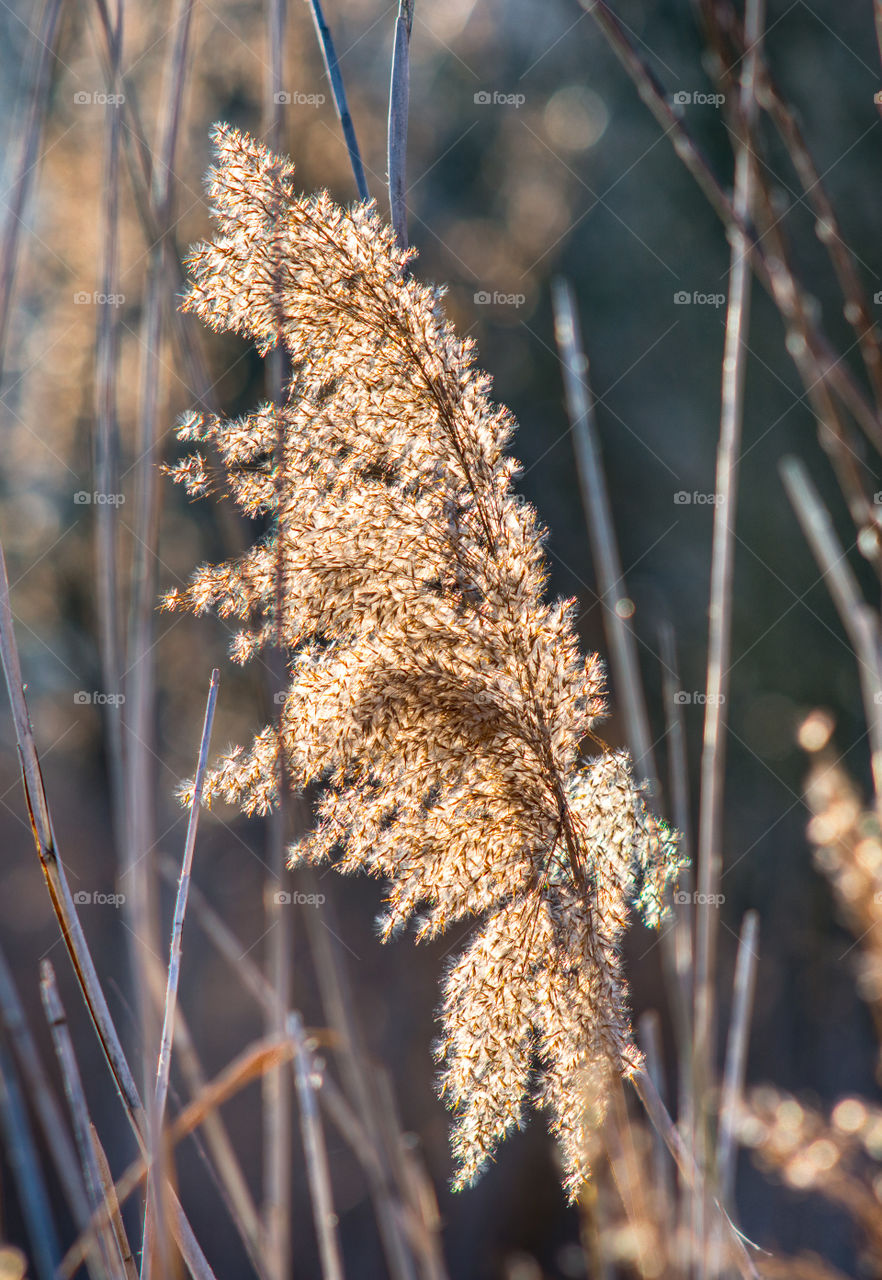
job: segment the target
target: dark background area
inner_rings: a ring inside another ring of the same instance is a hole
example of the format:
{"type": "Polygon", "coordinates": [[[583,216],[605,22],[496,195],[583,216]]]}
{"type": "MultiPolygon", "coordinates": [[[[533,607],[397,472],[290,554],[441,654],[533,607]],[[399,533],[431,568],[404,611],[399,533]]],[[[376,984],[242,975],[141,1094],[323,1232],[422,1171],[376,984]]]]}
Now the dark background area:
{"type": "MultiPolygon", "coordinates": [[[[665,733],[657,633],[666,619],[675,625],[684,691],[704,687],[712,505],[717,434],[725,307],[674,301],[675,293],[725,294],[729,251],[722,228],[584,10],[573,0],[454,0],[431,7],[417,0],[409,148],[411,231],[420,276],[448,284],[448,308],[519,421],[520,486],[548,527],[552,593],[576,596],[584,645],[606,651],[554,344],[549,282],[560,273],[574,282],[591,366],[605,465],[654,727],[665,733]],[[521,105],[475,101],[479,94],[524,96],[521,105]]],[[[854,989],[850,936],[837,924],[827,885],[811,866],[800,787],[806,765],[793,736],[801,714],[819,704],[835,713],[837,750],[866,789],[869,757],[854,660],[780,484],[778,461],[791,452],[806,460],[850,549],[855,544],[773,307],[758,285],[751,321],[738,526],[721,939],[722,1025],[740,919],[750,906],[761,914],[761,958],[748,1073],[827,1104],[847,1092],[878,1098],[870,1020],[854,989]]],[[[101,84],[86,6],[70,6],[63,29],[39,179],[29,208],[12,353],[1,397],[0,532],[7,550],[23,663],[59,841],[73,887],[112,893],[115,879],[104,742],[98,708],[76,703],[75,691],[98,689],[91,511],[73,500],[90,482],[92,310],[70,304],[75,290],[97,288],[101,109],[77,113],[72,94],[101,84]]],[[[574,1214],[565,1209],[542,1118],[506,1144],[476,1189],[451,1197],[446,1111],[434,1095],[432,1051],[438,973],[463,936],[415,949],[409,937],[381,947],[373,928],[381,886],[326,874],[320,885],[332,904],[367,1048],[390,1069],[403,1122],[418,1138],[440,1198],[451,1277],[584,1275],[574,1214]]],[[[767,60],[794,105],[871,297],[882,284],[879,214],[882,134],[873,96],[881,82],[870,2],[787,1],[769,4],[767,60]]],[[[56,957],[95,1117],[115,1169],[132,1154],[59,944],[23,811],[11,721],[0,717],[0,933],[48,1060],[36,985],[39,958],[56,957]]],[[[158,627],[159,852],[180,856],[184,829],[173,786],[193,769],[210,666],[223,667],[215,749],[246,739],[262,715],[258,677],[228,664],[225,623],[163,614],[158,627]]],[[[177,165],[180,246],[210,230],[201,188],[211,121],[222,117],[260,134],[265,63],[261,9],[227,2],[198,13],[184,136],[177,165]]],[[[264,956],[266,839],[262,824],[227,813],[203,820],[194,877],[255,959],[264,956]]],[[[327,1],[374,195],[383,203],[385,99],[394,8],[371,0],[327,1]]],[[[305,190],[327,185],[344,202],[354,194],[305,5],[288,24],[292,89],[328,96],[321,107],[291,106],[284,136],[305,190]]],[[[209,1072],[217,1071],[261,1025],[252,1005],[194,928],[186,944],[181,1000],[209,1072]]],[[[847,1270],[854,1265],[847,1225],[818,1202],[768,1185],[744,1161],[739,1184],[740,1225],[767,1248],[814,1249],[847,1270]]],[[[687,2],[615,6],[668,92],[711,93],[695,13],[687,2]]],[[[837,350],[852,346],[835,282],[786,156],[776,155],[782,216],[796,260],[837,350]]],[[[176,586],[198,562],[230,555],[232,522],[164,486],[160,587],[176,586]]],[[[350,1275],[383,1274],[372,1217],[353,1155],[332,1137],[334,1184],[350,1275]]],[[[112,1005],[134,1047],[123,927],[114,908],[94,905],[81,912],[112,1005]]],[[[199,334],[224,412],[240,412],[263,394],[261,362],[229,339],[199,334]]],[[[246,1272],[193,1149],[181,1151],[180,1178],[197,1232],[206,1226],[221,1276],[246,1272]]],[[[126,47],[149,112],[159,98],[168,5],[130,16],[126,47]]],[[[22,120],[21,57],[30,7],[0,12],[2,105],[11,120],[22,120]]],[[[628,949],[634,1012],[666,1007],[657,941],[635,924],[628,949]]],[[[124,244],[125,370],[136,370],[144,260],[132,211],[124,244]]],[[[723,183],[731,183],[731,144],[714,105],[686,105],[683,116],[723,183]]],[[[245,1092],[225,1113],[247,1170],[260,1174],[256,1090],[245,1092]]],[[[311,1025],[322,1020],[304,922],[295,921],[295,1000],[311,1025]]],[[[172,425],[192,399],[172,350],[164,363],[165,458],[176,456],[172,425]]],[[[295,1177],[298,1275],[317,1275],[304,1171],[295,1177]]],[[[694,796],[702,730],[702,706],[684,706],[694,796]]],[[[21,1239],[15,1194],[4,1167],[6,1237],[21,1239]]],[[[135,412],[124,376],[120,419],[129,451],[135,412]]],[[[623,742],[614,682],[606,739],[623,742]]],[[[853,552],[854,566],[874,603],[871,578],[853,552]]]]}

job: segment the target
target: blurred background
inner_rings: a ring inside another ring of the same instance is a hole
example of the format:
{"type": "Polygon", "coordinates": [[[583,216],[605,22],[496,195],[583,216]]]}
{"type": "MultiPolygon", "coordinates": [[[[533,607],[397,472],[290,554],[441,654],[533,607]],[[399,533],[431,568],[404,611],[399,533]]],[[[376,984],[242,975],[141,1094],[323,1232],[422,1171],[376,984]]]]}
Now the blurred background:
{"type": "MultiPolygon", "coordinates": [[[[576,597],[584,645],[606,651],[554,340],[549,287],[557,274],[573,280],[590,362],[605,464],[654,729],[664,735],[658,630],[675,624],[691,775],[696,784],[703,718],[709,568],[728,251],[724,231],[593,24],[588,0],[417,0],[413,29],[407,202],[419,276],[447,285],[447,309],[519,421],[520,486],[548,528],[552,592],[576,597]]],[[[805,767],[794,729],[812,706],[833,712],[836,749],[861,785],[869,787],[869,755],[854,658],[780,484],[778,461],[791,452],[805,459],[850,549],[855,543],[773,306],[757,285],[751,324],[737,553],[721,939],[722,1022],[738,930],[747,907],[760,912],[760,964],[748,1073],[827,1105],[847,1091],[878,1098],[870,1017],[855,991],[853,938],[838,925],[828,887],[811,866],[801,788],[805,767]]],[[[1,391],[0,521],[29,701],[63,859],[75,892],[120,894],[113,840],[95,585],[95,361],[102,255],[106,89],[97,5],[63,4],[39,157],[21,228],[12,325],[1,391]]],[[[576,1214],[565,1207],[542,1117],[508,1142],[476,1189],[452,1197],[446,1111],[434,1092],[433,1040],[439,975],[463,936],[416,948],[407,936],[381,947],[374,930],[382,886],[322,876],[368,1050],[390,1070],[401,1120],[422,1152],[439,1198],[448,1268],[455,1280],[585,1276],[576,1214]]],[[[768,16],[767,61],[796,110],[871,297],[882,288],[882,243],[878,234],[882,133],[874,96],[881,82],[870,0],[771,0],[768,16]]],[[[222,668],[214,750],[247,741],[266,713],[259,673],[228,662],[229,627],[218,619],[159,614],[156,621],[156,855],[180,856],[185,826],[173,790],[193,770],[211,666],[222,668]]],[[[203,186],[210,124],[220,119],[264,135],[268,60],[265,7],[249,0],[196,3],[173,185],[174,239],[179,249],[211,232],[203,186]]],[[[47,1059],[37,985],[38,960],[54,957],[71,1016],[90,1103],[114,1170],[133,1154],[60,946],[23,806],[11,718],[0,715],[0,935],[47,1059]]],[[[705,66],[697,16],[687,0],[620,0],[615,8],[725,186],[732,182],[732,150],[705,66]]],[[[290,5],[283,62],[283,141],[305,191],[325,187],[343,203],[356,194],[307,5],[290,5]]],[[[118,545],[124,580],[134,547],[136,435],[142,391],[148,246],[127,178],[120,185],[118,545]]],[[[326,2],[372,194],[385,210],[385,130],[395,6],[373,0],[326,2]]],[[[202,819],[193,877],[256,962],[267,955],[267,831],[229,811],[202,819]]],[[[201,402],[234,416],[264,395],[264,363],[244,344],[183,318],[211,386],[195,386],[168,326],[158,368],[159,460],[177,457],[173,428],[180,414],[201,402]]],[[[847,1271],[855,1265],[848,1224],[822,1202],[765,1183],[744,1157],[738,1175],[740,1226],[765,1248],[813,1249],[847,1271]]],[[[261,1026],[254,1005],[192,927],[186,939],[181,999],[209,1075],[217,1072],[261,1026]]],[[[160,481],[159,590],[183,584],[196,564],[234,554],[255,535],[238,516],[160,481]]],[[[839,292],[785,153],[775,171],[780,218],[829,336],[858,368],[839,292]]],[[[151,145],[168,95],[164,74],[178,8],[164,0],[125,9],[123,59],[151,145]]],[[[0,174],[8,192],[31,102],[35,8],[24,0],[0,8],[0,106],[7,129],[0,174]]],[[[365,1280],[385,1273],[364,1185],[352,1152],[331,1135],[333,1187],[349,1273],[365,1280]]],[[[80,914],[126,1043],[138,1047],[121,911],[101,900],[84,904],[80,914]]],[[[181,1147],[179,1169],[185,1204],[220,1276],[247,1274],[245,1258],[193,1150],[181,1147]]],[[[669,1032],[658,941],[635,924],[627,949],[634,1011],[658,1008],[669,1032]]],[[[311,1026],[322,1020],[303,907],[292,907],[293,1000],[311,1026]]],[[[253,1088],[224,1112],[247,1173],[259,1179],[260,1133],[253,1088]]],[[[318,1275],[304,1171],[294,1142],[295,1275],[318,1275]]],[[[19,1207],[5,1166],[3,1235],[22,1243],[19,1207]]],[[[607,740],[624,741],[613,683],[607,740]]],[[[854,567],[874,602],[871,578],[855,555],[854,567]]]]}

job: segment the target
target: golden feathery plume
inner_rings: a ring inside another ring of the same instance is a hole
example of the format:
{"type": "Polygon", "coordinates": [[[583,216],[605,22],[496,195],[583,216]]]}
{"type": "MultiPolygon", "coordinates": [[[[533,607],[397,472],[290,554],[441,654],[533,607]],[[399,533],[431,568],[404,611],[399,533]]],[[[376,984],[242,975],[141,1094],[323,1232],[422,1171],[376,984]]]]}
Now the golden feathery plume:
{"type": "MultiPolygon", "coordinates": [[[[518,464],[505,453],[514,426],[509,413],[489,400],[490,379],[475,368],[472,344],[457,337],[441,311],[440,291],[420,283],[372,203],[341,209],[324,193],[304,198],[294,191],[292,166],[240,132],[220,124],[209,184],[218,233],[192,251],[186,307],[218,330],[233,330],[253,340],[262,353],[282,342],[293,370],[285,400],[234,422],[188,415],[179,434],[218,450],[234,500],[250,515],[271,513],[272,531],[240,561],[198,569],[186,591],[170,593],[164,604],[242,618],[232,655],[243,662],[265,645],[280,645],[289,656],[290,681],[278,723],[220,760],[206,779],[206,794],[263,814],[277,798],[281,780],[324,783],[315,831],[291,851],[292,865],[333,860],[342,872],[365,871],[388,882],[383,937],[416,918],[418,937],[432,937],[466,916],[480,918],[473,939],[445,977],[443,996],[442,1089],[454,1109],[458,1186],[471,1182],[504,1134],[519,1123],[530,1092],[548,1111],[563,1152],[567,1191],[574,1197],[588,1172],[586,1131],[604,1115],[606,1080],[638,1066],[618,948],[636,894],[650,923],[657,923],[677,859],[674,840],[649,814],[625,753],[606,750],[582,763],[579,751],[605,707],[600,658],[580,656],[570,602],[546,603],[543,534],[534,512],[511,488],[518,464]]],[[[211,489],[209,466],[199,452],[170,469],[194,496],[211,489]]]]}

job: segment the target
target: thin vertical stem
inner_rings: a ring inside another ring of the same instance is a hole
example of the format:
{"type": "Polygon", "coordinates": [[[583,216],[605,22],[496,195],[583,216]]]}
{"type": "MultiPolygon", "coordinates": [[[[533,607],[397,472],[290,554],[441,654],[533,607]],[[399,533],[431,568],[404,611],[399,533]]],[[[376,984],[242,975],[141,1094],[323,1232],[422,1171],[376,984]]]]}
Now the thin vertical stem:
{"type": "MultiPolygon", "coordinates": [[[[291,1189],[293,1104],[291,1073],[281,1064],[267,1071],[261,1082],[263,1110],[263,1230],[268,1269],[275,1280],[286,1280],[291,1268],[291,1189]]],[[[267,822],[268,858],[269,867],[265,893],[268,935],[268,967],[275,1001],[265,1020],[267,1034],[285,1034],[291,991],[291,964],[292,918],[279,891],[285,870],[289,802],[286,771],[281,758],[278,802],[267,822]]],[[[276,318],[277,341],[266,359],[267,391],[276,408],[275,474],[277,478],[276,511],[282,511],[285,446],[284,400],[290,365],[283,339],[283,318],[280,311],[276,318]]],[[[286,15],[285,0],[268,0],[269,73],[267,91],[267,133],[280,150],[284,96],[282,89],[282,54],[286,15]]],[[[268,692],[277,704],[273,707],[280,724],[282,708],[276,697],[286,678],[285,651],[280,637],[286,608],[284,570],[283,539],[278,535],[275,571],[275,607],[280,636],[267,665],[268,692]]],[[[281,300],[282,251],[273,263],[277,276],[276,296],[281,300]]]]}
{"type": "Polygon", "coordinates": [[[353,121],[349,111],[344,84],[332,35],[324,16],[321,0],[308,0],[310,7],[337,113],[340,120],[359,197],[363,201],[368,201],[370,197],[353,121]]]}
{"type": "Polygon", "coordinates": [[[855,651],[871,747],[871,761],[877,812],[882,816],[882,665],[877,616],[862,597],[859,586],[836,534],[831,520],[803,463],[793,458],[785,458],[780,465],[784,485],[806,538],[824,577],[825,582],[855,651]]]}
{"type": "Polygon", "coordinates": [[[407,248],[406,159],[409,101],[409,53],[415,0],[399,0],[399,8],[395,28],[389,101],[387,144],[388,183],[391,225],[402,248],[407,248]]]}
{"type": "Polygon", "coordinates": [[[287,1018],[288,1032],[295,1049],[295,1075],[304,1149],[312,1202],[313,1214],[320,1250],[323,1280],[343,1280],[343,1271],[337,1232],[337,1217],[334,1211],[326,1147],[313,1085],[311,1060],[306,1048],[300,1015],[292,1012],[287,1018]]]}
{"type": "Polygon", "coordinates": [[[181,118],[194,0],[177,0],[172,23],[173,36],[165,71],[162,101],[165,106],[158,122],[156,150],[152,157],[151,188],[160,232],[150,252],[142,330],[142,353],[136,469],[136,506],[131,615],[126,688],[127,844],[127,896],[137,1006],[145,1048],[144,1066],[148,1147],[154,1158],[146,1201],[141,1266],[142,1280],[148,1280],[154,1258],[164,1273],[172,1267],[166,1220],[164,1163],[153,1086],[154,1063],[159,1055],[159,1027],[152,995],[151,967],[157,965],[158,939],[155,893],[149,858],[155,844],[155,727],[155,610],[160,502],[156,464],[158,408],[161,385],[160,350],[163,337],[163,296],[166,283],[165,244],[171,222],[174,191],[173,172],[181,118]]]}
{"type": "MultiPolygon", "coordinates": [[[[146,1151],[146,1124],[144,1110],[116,1028],[112,1020],[57,849],[41,770],[32,731],[23,687],[20,662],[14,630],[5,557],[0,543],[0,654],[11,705],[22,773],[23,788],[35,846],[64,943],[120,1098],[141,1150],[146,1151]]],[[[173,1190],[169,1189],[173,1230],[181,1252],[194,1275],[210,1277],[211,1272],[173,1190]]]]}
{"type": "MultiPolygon", "coordinates": [[[[721,424],[717,459],[711,577],[707,680],[699,810],[694,1037],[694,1084],[696,1092],[696,1149],[701,1177],[710,1176],[707,1111],[714,1070],[714,1028],[713,1007],[718,889],[721,872],[722,808],[725,760],[725,706],[729,688],[735,519],[743,413],[747,330],[750,306],[749,240],[740,228],[750,219],[756,178],[750,142],[757,112],[756,74],[764,20],[764,0],[748,0],[745,27],[746,52],[743,64],[738,115],[742,132],[736,152],[734,206],[739,225],[731,229],[731,257],[723,364],[721,424]]],[[[703,1208],[704,1196],[698,1197],[698,1207],[703,1208]]]]}
{"type": "MultiPolygon", "coordinates": [[[[664,1098],[666,1090],[661,1025],[658,1013],[654,1009],[642,1014],[638,1024],[638,1040],[645,1054],[647,1071],[660,1097],[664,1098]]],[[[653,1130],[653,1152],[654,1178],[658,1204],[665,1207],[656,1211],[662,1213],[664,1222],[669,1220],[674,1204],[671,1182],[671,1167],[670,1158],[661,1135],[653,1130]]]]}
{"type": "Polygon", "coordinates": [[[45,1143],[50,1152],[70,1210],[77,1228],[82,1231],[89,1216],[89,1208],[83,1187],[81,1173],[62,1113],[39,1054],[29,1026],[5,955],[0,950],[0,1020],[22,1077],[27,1083],[45,1143]]]}
{"type": "MultiPolygon", "coordinates": [[[[262,1280],[270,1280],[264,1257],[261,1225],[258,1213],[238,1158],[219,1109],[206,1113],[203,1123],[206,1145],[213,1159],[213,1167],[209,1166],[210,1173],[217,1181],[229,1213],[257,1275],[262,1280]]],[[[185,1017],[179,1007],[175,1027],[175,1051],[190,1097],[195,1099],[207,1089],[207,1080],[197,1054],[185,1017]]]]}
{"type": "Polygon", "coordinates": [[[28,70],[26,81],[30,86],[29,108],[24,127],[21,160],[6,203],[8,211],[0,247],[0,387],[3,376],[12,299],[18,260],[18,243],[21,230],[25,224],[24,216],[26,203],[37,168],[40,140],[50,101],[49,85],[62,0],[46,0],[39,29],[30,45],[28,70]]]}
{"type": "Polygon", "coordinates": [[[95,1126],[91,1124],[92,1142],[102,1187],[104,1208],[108,1213],[109,1221],[119,1248],[124,1270],[125,1280],[137,1280],[137,1269],[123,1221],[112,1174],[95,1126]]]}
{"type": "Polygon", "coordinates": [[[725,1209],[731,1208],[735,1179],[735,1131],[738,1107],[744,1083],[750,1022],[758,959],[757,948],[759,929],[757,912],[752,910],[746,913],[742,924],[736,961],[732,1009],[727,1044],[720,1111],[720,1119],[717,1142],[718,1199],[725,1209]]]}
{"type": "MultiPolygon", "coordinates": [[[[653,1126],[661,1136],[674,1159],[686,1185],[693,1188],[700,1184],[701,1178],[693,1153],[674,1124],[646,1068],[639,1068],[629,1078],[653,1126]]],[[[759,1274],[746,1248],[743,1236],[715,1202],[711,1202],[707,1211],[719,1216],[722,1229],[731,1246],[734,1264],[745,1279],[759,1280],[759,1274]]]]}
{"type": "Polygon", "coordinates": [[[204,784],[212,728],[216,705],[219,680],[219,669],[212,669],[196,774],[174,912],[160,1049],[157,1067],[155,1094],[156,1123],[160,1131],[163,1124],[168,1089],[180,973],[184,922],[187,908],[193,858],[204,784]]]}
{"type": "Polygon", "coordinates": [[[14,631],[5,558],[0,545],[0,652],[13,715],[26,799],[35,843],[43,872],[65,944],[115,1082],[128,1111],[134,1116],[140,1116],[141,1106],[136,1087],[111,1018],[79,920],[64,870],[57,851],[43,781],[24,693],[19,657],[14,631]]]}
{"type": "Polygon", "coordinates": [[[61,1255],[48,1194],[41,1172],[39,1159],[27,1119],[27,1112],[13,1064],[4,1046],[0,1046],[0,1121],[4,1134],[7,1156],[18,1191],[21,1209],[30,1242],[33,1260],[39,1280],[54,1280],[61,1255]]]}
{"type": "Polygon", "coordinates": [[[266,144],[273,152],[280,152],[282,148],[284,106],[285,98],[283,79],[287,10],[286,0],[267,0],[267,36],[269,73],[265,81],[266,102],[265,115],[266,144]]]}
{"type": "MultiPolygon", "coordinates": [[[[90,1117],[81,1079],[67,1025],[67,1020],[57,988],[54,969],[50,961],[44,959],[41,963],[41,993],[67,1097],[88,1198],[93,1214],[104,1206],[103,1182],[93,1143],[90,1117]]],[[[98,1243],[104,1268],[108,1275],[120,1280],[125,1280],[125,1270],[118,1240],[105,1222],[98,1235],[98,1243]]]]}
{"type": "Polygon", "coordinates": [[[588,380],[588,360],[584,353],[572,290],[568,282],[558,279],[554,284],[555,331],[563,371],[568,411],[571,424],[583,505],[589,530],[612,665],[625,717],[627,736],[637,777],[648,779],[654,804],[659,800],[659,786],[633,631],[629,622],[616,608],[623,590],[624,578],[614,533],[610,502],[604,478],[594,414],[593,400],[588,380]]]}
{"type": "MultiPolygon", "coordinates": [[[[108,300],[118,295],[118,257],[121,109],[117,105],[106,113],[102,229],[103,259],[101,273],[101,291],[104,300],[100,305],[96,343],[94,470],[96,490],[104,495],[115,494],[119,487],[119,436],[116,401],[119,320],[117,307],[108,300]]],[[[122,693],[122,643],[119,611],[120,589],[117,544],[119,506],[108,500],[98,503],[95,518],[96,583],[103,687],[106,693],[122,693]]],[[[117,696],[106,700],[105,721],[108,738],[107,754],[116,845],[121,855],[127,829],[122,708],[117,696]]],[[[109,33],[108,93],[115,97],[121,93],[121,58],[124,0],[117,0],[116,19],[109,33]]]]}

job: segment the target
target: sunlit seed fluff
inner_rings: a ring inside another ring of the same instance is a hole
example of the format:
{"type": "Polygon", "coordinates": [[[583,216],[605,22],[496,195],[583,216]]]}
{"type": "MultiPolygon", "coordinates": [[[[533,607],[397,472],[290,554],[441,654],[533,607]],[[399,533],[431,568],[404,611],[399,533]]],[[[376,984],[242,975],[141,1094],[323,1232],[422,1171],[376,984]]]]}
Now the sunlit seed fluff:
{"type": "MultiPolygon", "coordinates": [[[[439,294],[404,270],[409,261],[370,204],[341,210],[324,193],[304,198],[293,191],[291,165],[229,126],[217,126],[210,188],[219,234],[193,249],[186,306],[218,330],[237,330],[266,351],[281,341],[293,369],[285,404],[230,423],[187,415],[181,439],[216,450],[230,495],[248,513],[271,512],[275,521],[266,539],[240,561],[198,570],[188,589],[167,596],[166,605],[242,618],[232,655],[241,662],[273,643],[288,651],[290,682],[277,724],[222,759],[207,776],[206,793],[260,813],[275,803],[282,774],[295,785],[323,781],[316,830],[291,851],[292,864],[335,859],[342,872],[366,871],[388,883],[384,935],[415,920],[419,936],[435,936],[463,917],[477,920],[473,939],[444,979],[440,1084],[455,1113],[453,1137],[461,1185],[473,1180],[532,1095],[548,1109],[563,1152],[567,1192],[574,1196],[587,1175],[585,1134],[604,1114],[606,1081],[637,1066],[618,949],[630,902],[639,890],[655,923],[677,861],[674,842],[650,817],[624,753],[604,753],[580,765],[580,750],[605,705],[600,659],[580,655],[569,602],[545,603],[544,536],[533,511],[510,487],[517,465],[503,454],[514,427],[509,414],[488,399],[489,379],[474,367],[472,344],[458,339],[442,313],[439,294]]],[[[221,487],[196,453],[171,471],[195,495],[221,487]]]]}

